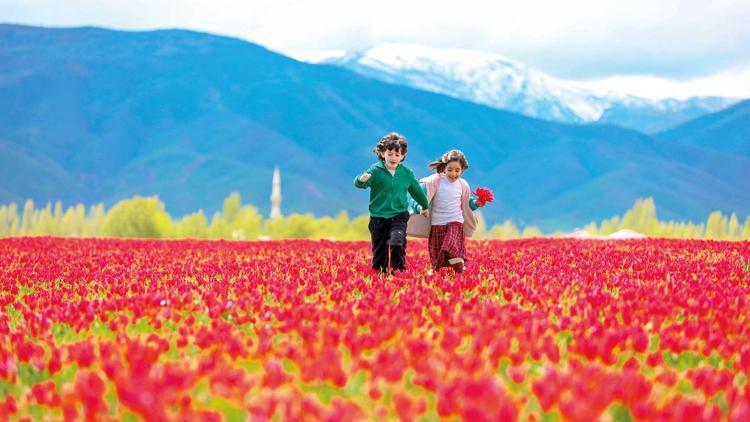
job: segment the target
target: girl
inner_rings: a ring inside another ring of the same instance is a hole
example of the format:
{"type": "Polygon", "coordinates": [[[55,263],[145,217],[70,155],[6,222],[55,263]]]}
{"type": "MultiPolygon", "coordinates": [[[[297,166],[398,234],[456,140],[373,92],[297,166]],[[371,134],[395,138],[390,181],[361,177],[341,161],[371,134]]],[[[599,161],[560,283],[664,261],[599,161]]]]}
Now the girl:
{"type": "MultiPolygon", "coordinates": [[[[428,167],[434,169],[437,173],[419,180],[430,203],[429,219],[415,214],[410,218],[406,233],[414,236],[429,237],[429,251],[432,269],[437,270],[442,267],[452,267],[457,274],[463,272],[466,255],[464,241],[466,236],[471,236],[477,228],[477,220],[472,211],[486,204],[472,195],[468,184],[461,176],[469,166],[465,155],[459,150],[449,150],[439,159],[429,163],[428,167]]],[[[421,207],[414,203],[414,211],[421,211],[421,207]]]]}

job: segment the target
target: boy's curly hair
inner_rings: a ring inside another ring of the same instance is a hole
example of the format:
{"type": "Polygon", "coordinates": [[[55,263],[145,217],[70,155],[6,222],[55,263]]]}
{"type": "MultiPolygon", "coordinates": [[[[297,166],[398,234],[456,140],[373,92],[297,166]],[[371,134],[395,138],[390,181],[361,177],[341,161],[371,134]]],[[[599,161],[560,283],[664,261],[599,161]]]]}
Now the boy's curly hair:
{"type": "Polygon", "coordinates": [[[461,150],[454,149],[445,153],[438,159],[428,164],[429,168],[436,170],[437,173],[443,173],[448,163],[455,161],[459,163],[462,168],[462,172],[468,169],[469,165],[465,155],[461,150]]]}
{"type": "Polygon", "coordinates": [[[391,132],[381,138],[377,145],[373,149],[373,150],[381,161],[384,161],[383,156],[387,150],[399,150],[402,154],[404,156],[401,161],[403,161],[407,152],[408,144],[407,139],[402,135],[396,132],[391,132]]]}

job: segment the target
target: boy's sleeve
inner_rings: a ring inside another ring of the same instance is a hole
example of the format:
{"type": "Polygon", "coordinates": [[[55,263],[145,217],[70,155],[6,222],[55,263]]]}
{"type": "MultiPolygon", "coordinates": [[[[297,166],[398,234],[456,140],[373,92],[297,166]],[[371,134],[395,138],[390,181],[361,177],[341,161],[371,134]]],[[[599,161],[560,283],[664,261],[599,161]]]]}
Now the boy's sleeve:
{"type": "Polygon", "coordinates": [[[480,206],[477,203],[477,198],[475,195],[471,195],[470,197],[469,204],[471,210],[473,211],[477,210],[480,206]]]}
{"type": "MultiPolygon", "coordinates": [[[[410,196],[408,199],[409,208],[410,214],[416,214],[420,213],[423,209],[421,205],[418,204],[414,198],[410,196]]],[[[419,184],[422,191],[426,193],[426,184],[421,182],[419,184]]]]}
{"type": "Polygon", "coordinates": [[[365,172],[358,174],[354,179],[354,186],[361,189],[367,188],[371,186],[374,178],[375,176],[373,170],[372,172],[372,168],[368,168],[365,172]],[[361,182],[360,183],[359,178],[363,173],[370,173],[371,175],[370,179],[369,179],[365,182],[361,182]]]}
{"type": "Polygon", "coordinates": [[[411,182],[409,186],[408,190],[410,194],[423,209],[429,208],[429,203],[426,195],[419,183],[412,173],[411,182]]]}

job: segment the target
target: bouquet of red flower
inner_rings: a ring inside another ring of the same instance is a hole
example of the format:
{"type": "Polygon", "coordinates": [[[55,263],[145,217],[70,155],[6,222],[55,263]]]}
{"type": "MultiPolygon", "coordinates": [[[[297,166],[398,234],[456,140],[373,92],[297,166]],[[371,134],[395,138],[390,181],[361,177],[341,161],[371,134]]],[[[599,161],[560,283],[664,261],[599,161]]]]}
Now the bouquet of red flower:
{"type": "Polygon", "coordinates": [[[494,194],[489,188],[477,187],[474,194],[477,198],[475,203],[479,206],[483,206],[490,202],[494,201],[494,194]]]}

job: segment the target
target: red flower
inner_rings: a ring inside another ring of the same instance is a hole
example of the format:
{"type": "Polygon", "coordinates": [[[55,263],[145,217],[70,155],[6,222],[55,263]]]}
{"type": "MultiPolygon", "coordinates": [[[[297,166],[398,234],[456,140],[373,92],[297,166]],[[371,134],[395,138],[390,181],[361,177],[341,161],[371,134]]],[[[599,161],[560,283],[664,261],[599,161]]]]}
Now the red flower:
{"type": "Polygon", "coordinates": [[[478,206],[484,206],[486,203],[493,202],[494,198],[494,194],[489,188],[477,187],[474,193],[475,196],[477,197],[476,202],[478,206]]]}

